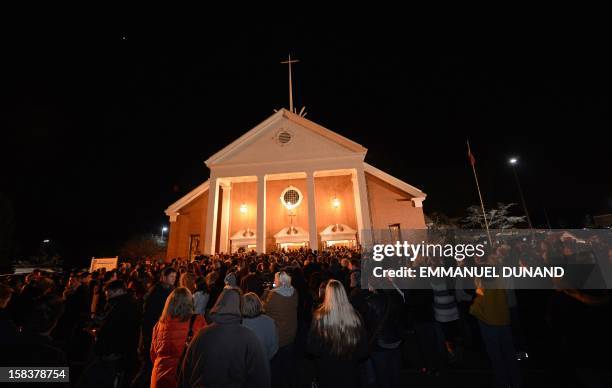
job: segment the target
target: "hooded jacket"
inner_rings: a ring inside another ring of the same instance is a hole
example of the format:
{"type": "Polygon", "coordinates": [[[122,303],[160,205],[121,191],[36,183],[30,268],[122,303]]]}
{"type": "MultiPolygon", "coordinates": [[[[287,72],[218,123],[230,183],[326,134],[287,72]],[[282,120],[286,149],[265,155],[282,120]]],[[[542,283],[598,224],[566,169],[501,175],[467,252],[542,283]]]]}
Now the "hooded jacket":
{"type": "Polygon", "coordinates": [[[272,318],[276,323],[278,329],[279,343],[279,347],[283,347],[293,343],[297,332],[297,318],[298,296],[296,290],[292,287],[279,287],[269,291],[264,297],[264,307],[266,314],[272,318]]]}
{"type": "Polygon", "coordinates": [[[253,331],[241,325],[240,294],[236,289],[226,288],[221,293],[216,303],[210,312],[210,319],[212,323],[201,330],[193,339],[185,356],[184,362],[179,375],[179,387],[233,388],[238,387],[270,387],[270,378],[269,363],[262,345],[253,331]]]}

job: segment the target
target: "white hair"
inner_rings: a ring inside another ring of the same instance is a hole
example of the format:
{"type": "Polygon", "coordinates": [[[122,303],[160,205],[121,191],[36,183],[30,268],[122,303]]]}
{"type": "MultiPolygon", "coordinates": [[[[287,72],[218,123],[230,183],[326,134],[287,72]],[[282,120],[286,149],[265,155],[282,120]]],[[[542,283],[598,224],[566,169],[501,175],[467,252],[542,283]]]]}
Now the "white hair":
{"type": "Polygon", "coordinates": [[[284,271],[280,271],[275,274],[275,282],[277,285],[277,287],[291,287],[291,276],[284,271]]]}

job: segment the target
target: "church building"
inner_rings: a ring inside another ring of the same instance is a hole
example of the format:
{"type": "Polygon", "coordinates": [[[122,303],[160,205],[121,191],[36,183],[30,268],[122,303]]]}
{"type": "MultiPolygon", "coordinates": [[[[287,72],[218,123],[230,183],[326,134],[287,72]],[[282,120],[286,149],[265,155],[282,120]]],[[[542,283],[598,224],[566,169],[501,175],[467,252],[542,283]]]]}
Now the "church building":
{"type": "Polygon", "coordinates": [[[167,258],[192,258],[197,255],[234,252],[245,250],[267,253],[282,249],[310,248],[320,250],[335,246],[365,247],[373,242],[373,230],[386,230],[399,240],[402,230],[425,229],[423,202],[427,195],[417,188],[394,177],[365,162],[366,148],[289,110],[281,109],[209,158],[205,163],[210,170],[210,178],[168,207],[165,212],[170,222],[167,258]]]}

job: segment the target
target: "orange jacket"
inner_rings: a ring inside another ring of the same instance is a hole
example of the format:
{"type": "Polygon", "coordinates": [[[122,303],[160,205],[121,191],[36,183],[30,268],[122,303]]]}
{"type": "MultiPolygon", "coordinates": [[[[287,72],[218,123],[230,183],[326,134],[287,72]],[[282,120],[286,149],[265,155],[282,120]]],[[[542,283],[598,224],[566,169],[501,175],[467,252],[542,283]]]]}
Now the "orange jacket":
{"type": "MultiPolygon", "coordinates": [[[[189,326],[189,320],[183,322],[176,319],[172,319],[168,321],[159,321],[154,327],[150,352],[153,368],[151,379],[151,388],[173,388],[177,387],[176,374],[178,363],[184,348],[189,326]]],[[[194,322],[193,329],[193,336],[195,336],[199,330],[206,326],[206,322],[202,316],[198,315],[194,322]]]]}

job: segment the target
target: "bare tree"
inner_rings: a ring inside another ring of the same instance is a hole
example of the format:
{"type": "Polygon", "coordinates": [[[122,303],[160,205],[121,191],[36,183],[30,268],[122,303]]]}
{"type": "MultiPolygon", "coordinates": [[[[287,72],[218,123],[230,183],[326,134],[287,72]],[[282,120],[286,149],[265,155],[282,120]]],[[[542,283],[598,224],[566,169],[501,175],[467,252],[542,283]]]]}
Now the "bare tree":
{"type": "MultiPolygon", "coordinates": [[[[490,209],[486,211],[486,215],[490,230],[491,229],[507,229],[516,227],[517,224],[523,223],[527,220],[525,216],[514,216],[510,215],[510,208],[516,205],[515,203],[503,204],[505,203],[498,203],[496,208],[490,209]]],[[[467,228],[477,228],[484,229],[485,227],[484,217],[480,206],[477,205],[473,205],[467,208],[467,216],[460,221],[462,225],[467,228]]]]}
{"type": "Polygon", "coordinates": [[[431,231],[441,230],[446,229],[455,229],[460,227],[460,218],[452,218],[445,214],[440,212],[432,212],[425,216],[425,220],[427,228],[431,231]]]}

